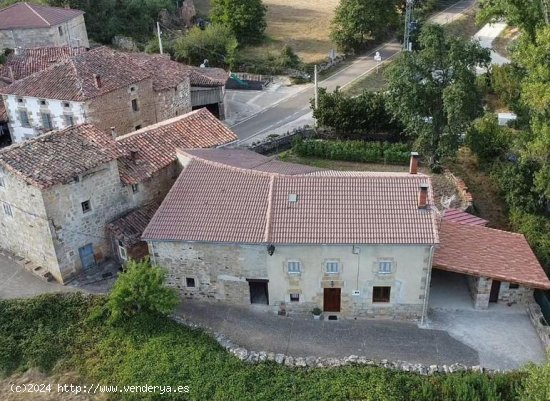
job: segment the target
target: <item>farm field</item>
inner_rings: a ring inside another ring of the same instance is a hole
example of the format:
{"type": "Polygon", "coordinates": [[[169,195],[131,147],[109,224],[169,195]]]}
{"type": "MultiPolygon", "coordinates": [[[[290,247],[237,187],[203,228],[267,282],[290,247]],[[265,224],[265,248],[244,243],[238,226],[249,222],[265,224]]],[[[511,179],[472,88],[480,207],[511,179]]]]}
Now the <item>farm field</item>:
{"type": "MultiPolygon", "coordinates": [[[[329,38],[330,23],[339,0],[264,0],[264,4],[268,6],[267,17],[267,26],[266,34],[268,38],[262,46],[247,49],[246,53],[252,55],[262,55],[269,51],[278,52],[286,44],[290,45],[297,54],[307,63],[322,61],[327,57],[329,52],[333,47],[329,38]]],[[[195,6],[198,12],[203,15],[207,14],[209,8],[210,0],[195,0],[195,6]]]]}

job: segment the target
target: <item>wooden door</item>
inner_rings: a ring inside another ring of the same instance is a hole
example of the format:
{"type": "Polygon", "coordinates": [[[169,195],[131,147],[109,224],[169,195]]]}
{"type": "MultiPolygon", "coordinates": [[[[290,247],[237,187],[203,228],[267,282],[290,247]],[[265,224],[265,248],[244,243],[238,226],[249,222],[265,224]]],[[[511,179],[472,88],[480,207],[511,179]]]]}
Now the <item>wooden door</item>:
{"type": "Polygon", "coordinates": [[[93,244],[89,244],[79,249],[79,254],[81,261],[83,269],[88,269],[96,266],[96,262],[95,257],[93,251],[93,244]]]}
{"type": "Polygon", "coordinates": [[[499,293],[500,289],[501,282],[496,280],[493,280],[492,283],[490,294],[489,302],[495,303],[498,302],[499,293]]]}
{"type": "Polygon", "coordinates": [[[341,300],[341,288],[324,288],[324,297],[323,310],[326,312],[340,312],[341,300]]]}

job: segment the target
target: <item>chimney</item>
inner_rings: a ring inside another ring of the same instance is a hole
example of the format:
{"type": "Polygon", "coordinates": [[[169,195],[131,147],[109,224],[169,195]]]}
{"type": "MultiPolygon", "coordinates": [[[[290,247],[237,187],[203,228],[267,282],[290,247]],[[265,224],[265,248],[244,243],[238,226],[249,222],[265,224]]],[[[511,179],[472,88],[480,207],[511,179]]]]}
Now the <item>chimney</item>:
{"type": "Polygon", "coordinates": [[[101,79],[100,75],[96,74],[94,74],[94,77],[95,85],[98,89],[102,87],[101,79]]]}
{"type": "Polygon", "coordinates": [[[428,189],[429,187],[427,183],[421,183],[420,186],[418,200],[418,208],[421,209],[426,209],[428,205],[428,189]]]}
{"type": "Polygon", "coordinates": [[[15,80],[14,75],[13,69],[11,65],[7,67],[9,68],[8,69],[10,77],[10,78],[12,81],[15,80]]]}
{"type": "Polygon", "coordinates": [[[132,161],[135,162],[137,160],[138,156],[138,150],[136,149],[130,149],[130,156],[132,161]]]}
{"type": "Polygon", "coordinates": [[[419,154],[416,152],[411,152],[410,157],[410,163],[409,174],[416,175],[418,172],[418,164],[419,154]]]}
{"type": "Polygon", "coordinates": [[[116,139],[117,137],[116,130],[115,132],[115,127],[111,127],[111,134],[113,139],[116,139]]]}

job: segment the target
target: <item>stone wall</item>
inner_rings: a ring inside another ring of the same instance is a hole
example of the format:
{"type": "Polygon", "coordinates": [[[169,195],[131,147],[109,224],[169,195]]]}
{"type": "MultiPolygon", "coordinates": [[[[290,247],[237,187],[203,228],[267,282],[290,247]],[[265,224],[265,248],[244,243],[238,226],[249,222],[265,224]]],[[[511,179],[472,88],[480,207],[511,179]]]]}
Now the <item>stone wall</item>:
{"type": "Polygon", "coordinates": [[[27,48],[46,47],[75,46],[89,47],[89,43],[83,14],[63,23],[47,28],[4,30],[0,31],[0,49],[5,48],[13,49],[17,47],[27,48]]]}
{"type": "Polygon", "coordinates": [[[191,101],[191,88],[189,78],[182,82],[175,88],[170,88],[162,91],[156,92],[157,96],[156,99],[157,115],[158,121],[162,121],[168,119],[190,112],[192,110],[191,101]]]}
{"type": "Polygon", "coordinates": [[[151,242],[149,246],[153,262],[168,269],[168,284],[178,289],[183,297],[217,300],[237,304],[250,305],[249,280],[268,280],[269,307],[274,311],[282,309],[291,314],[309,314],[314,307],[323,308],[324,288],[341,288],[341,303],[339,313],[325,312],[346,317],[384,317],[402,319],[416,319],[420,317],[423,309],[430,248],[426,246],[358,246],[355,254],[353,246],[277,246],[273,255],[269,256],[264,245],[252,245],[170,242],[151,242]],[[373,286],[390,287],[390,302],[373,302],[373,286]],[[383,260],[392,260],[392,271],[388,273],[378,273],[378,261],[383,260]],[[288,274],[286,267],[289,260],[301,262],[300,274],[288,274]],[[338,261],[339,272],[329,274],[324,271],[326,261],[338,261]],[[187,278],[194,280],[195,287],[187,287],[187,278]],[[289,294],[299,294],[299,301],[292,301],[289,294]]]}
{"type": "Polygon", "coordinates": [[[0,180],[3,184],[0,188],[0,249],[4,249],[20,257],[31,261],[34,265],[43,267],[48,270],[53,270],[57,265],[56,256],[52,240],[50,225],[40,190],[27,184],[7,171],[0,169],[0,180]],[[5,213],[4,204],[10,205],[12,217],[5,213]]]}
{"type": "Polygon", "coordinates": [[[467,278],[468,287],[474,304],[474,309],[487,309],[489,305],[490,289],[491,291],[492,280],[487,278],[480,278],[468,275],[467,278]]]}
{"type": "Polygon", "coordinates": [[[152,85],[152,79],[149,78],[124,88],[121,88],[86,102],[87,122],[94,124],[100,129],[106,132],[110,132],[110,127],[114,127],[118,136],[123,135],[157,122],[156,109],[156,95],[153,90],[152,85]],[[137,99],[139,108],[138,112],[132,110],[132,99],[137,99]]]}
{"type": "Polygon", "coordinates": [[[501,282],[499,296],[498,300],[504,302],[509,303],[513,303],[528,304],[533,302],[534,296],[534,290],[526,287],[520,286],[517,288],[510,288],[510,283],[505,282],[501,282]]]}
{"type": "Polygon", "coordinates": [[[527,304],[530,318],[543,344],[546,349],[550,349],[550,323],[546,321],[544,317],[540,306],[535,302],[531,302],[527,304]]]}

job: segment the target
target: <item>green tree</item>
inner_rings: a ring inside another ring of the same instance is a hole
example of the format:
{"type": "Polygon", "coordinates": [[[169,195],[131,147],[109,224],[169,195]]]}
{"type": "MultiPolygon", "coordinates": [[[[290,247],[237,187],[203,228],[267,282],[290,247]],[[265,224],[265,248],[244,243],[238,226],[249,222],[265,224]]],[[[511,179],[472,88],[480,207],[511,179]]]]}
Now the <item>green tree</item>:
{"type": "MultiPolygon", "coordinates": [[[[523,401],[546,401],[550,400],[550,363],[545,364],[547,365],[541,366],[533,364],[529,365],[526,370],[527,374],[523,384],[523,390],[520,399],[523,401]]],[[[548,354],[550,360],[550,351],[548,354]]]]}
{"type": "Polygon", "coordinates": [[[179,297],[174,289],[165,287],[165,270],[158,267],[152,266],[148,260],[138,262],[133,260],[128,262],[125,271],[119,275],[109,296],[106,305],[107,309],[110,313],[110,320],[115,321],[121,318],[144,312],[167,314],[173,311],[179,301],[179,297]]]}
{"type": "Polygon", "coordinates": [[[199,66],[206,58],[209,62],[209,66],[222,67],[228,66],[231,68],[234,66],[237,49],[237,41],[228,26],[214,24],[207,26],[203,31],[198,27],[191,28],[188,33],[175,41],[174,48],[175,58],[180,61],[183,61],[189,64],[199,66]]]}
{"type": "Polygon", "coordinates": [[[335,15],[332,21],[330,37],[341,51],[348,52],[359,50],[365,46],[368,40],[377,40],[381,38],[396,27],[399,19],[397,5],[394,0],[341,0],[336,9],[335,15]]]}
{"type": "Polygon", "coordinates": [[[257,43],[262,41],[264,32],[267,26],[266,17],[267,7],[263,4],[261,0],[213,0],[210,13],[210,17],[213,23],[225,25],[229,27],[239,42],[244,44],[257,43]]]}
{"type": "Polygon", "coordinates": [[[511,140],[512,136],[509,128],[499,126],[497,116],[491,113],[487,113],[482,117],[474,121],[472,126],[465,139],[467,145],[482,161],[489,162],[504,155],[511,145],[511,140]]]}
{"type": "Polygon", "coordinates": [[[482,97],[476,84],[475,66],[480,65],[486,66],[490,59],[489,51],[480,47],[478,43],[456,37],[450,37],[440,25],[425,25],[422,30],[419,39],[420,49],[402,54],[399,59],[392,63],[386,73],[388,80],[388,107],[395,117],[403,123],[408,133],[416,142],[416,147],[428,157],[432,167],[437,166],[443,156],[454,155],[461,141],[462,137],[468,130],[472,121],[482,114],[482,97]]]}

